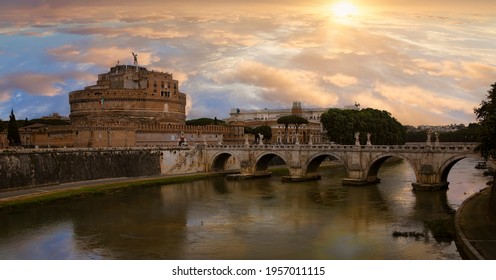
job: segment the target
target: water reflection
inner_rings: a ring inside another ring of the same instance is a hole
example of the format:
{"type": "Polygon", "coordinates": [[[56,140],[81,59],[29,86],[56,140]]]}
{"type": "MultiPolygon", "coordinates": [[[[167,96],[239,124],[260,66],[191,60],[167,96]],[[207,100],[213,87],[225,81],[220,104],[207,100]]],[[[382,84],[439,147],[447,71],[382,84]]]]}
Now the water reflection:
{"type": "Polygon", "coordinates": [[[234,259],[460,259],[453,243],[439,243],[432,239],[395,238],[391,235],[395,231],[425,232],[425,221],[447,217],[470,193],[483,187],[485,178],[474,169],[471,161],[464,160],[455,165],[450,174],[450,190],[442,192],[414,192],[410,184],[416,179],[409,165],[402,162],[394,162],[382,167],[378,175],[382,180],[380,184],[360,187],[341,186],[341,178],[345,175],[342,168],[325,168],[321,170],[322,180],[302,183],[283,183],[279,177],[242,181],[229,181],[219,178],[139,190],[124,191],[113,195],[88,198],[82,200],[31,209],[17,213],[1,214],[0,243],[0,258],[7,259],[234,259]]]}

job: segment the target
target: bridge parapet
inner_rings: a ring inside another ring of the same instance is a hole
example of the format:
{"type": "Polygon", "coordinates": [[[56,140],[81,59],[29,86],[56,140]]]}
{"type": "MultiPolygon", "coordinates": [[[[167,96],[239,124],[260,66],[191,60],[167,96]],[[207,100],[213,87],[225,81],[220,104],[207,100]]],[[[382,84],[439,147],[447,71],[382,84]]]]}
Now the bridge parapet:
{"type": "Polygon", "coordinates": [[[476,145],[438,145],[434,146],[422,145],[358,145],[305,145],[300,145],[223,145],[209,145],[205,146],[206,149],[215,150],[219,150],[234,151],[238,150],[269,151],[292,151],[296,150],[305,151],[370,151],[376,152],[381,151],[416,152],[432,151],[436,152],[457,151],[455,152],[466,151],[474,151],[476,145]]]}

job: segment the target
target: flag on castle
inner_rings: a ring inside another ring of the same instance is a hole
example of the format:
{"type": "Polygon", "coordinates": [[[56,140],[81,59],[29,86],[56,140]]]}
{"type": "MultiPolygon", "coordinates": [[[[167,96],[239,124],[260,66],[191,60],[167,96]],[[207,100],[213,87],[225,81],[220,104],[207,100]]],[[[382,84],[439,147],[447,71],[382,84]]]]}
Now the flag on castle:
{"type": "Polygon", "coordinates": [[[99,102],[100,106],[103,108],[104,103],[104,99],[103,96],[99,102]]]}

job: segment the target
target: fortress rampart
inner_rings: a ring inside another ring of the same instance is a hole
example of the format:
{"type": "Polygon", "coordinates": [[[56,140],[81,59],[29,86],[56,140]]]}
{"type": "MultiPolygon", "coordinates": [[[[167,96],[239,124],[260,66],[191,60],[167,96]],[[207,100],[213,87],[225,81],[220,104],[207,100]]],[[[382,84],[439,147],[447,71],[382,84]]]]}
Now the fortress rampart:
{"type": "Polygon", "coordinates": [[[107,178],[150,176],[161,174],[160,163],[161,154],[159,150],[143,148],[125,149],[107,148],[105,149],[62,149],[10,150],[6,150],[0,153],[0,191],[39,186],[107,178]]]}

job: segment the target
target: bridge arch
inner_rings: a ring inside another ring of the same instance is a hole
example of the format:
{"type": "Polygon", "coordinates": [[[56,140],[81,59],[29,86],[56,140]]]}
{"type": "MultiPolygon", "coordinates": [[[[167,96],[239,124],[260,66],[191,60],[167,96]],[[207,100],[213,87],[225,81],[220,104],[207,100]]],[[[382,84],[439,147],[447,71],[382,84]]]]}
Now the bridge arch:
{"type": "Polygon", "coordinates": [[[305,175],[316,175],[317,171],[317,170],[324,160],[329,157],[344,162],[342,158],[338,155],[333,153],[319,153],[315,155],[314,155],[310,158],[306,164],[306,170],[305,175]]]}
{"type": "Polygon", "coordinates": [[[455,156],[452,157],[446,160],[441,166],[439,170],[439,172],[441,176],[440,178],[441,182],[447,182],[448,177],[449,173],[455,164],[462,160],[466,158],[470,158],[481,159],[480,155],[473,153],[475,154],[463,154],[455,156]]]}
{"type": "Polygon", "coordinates": [[[255,166],[255,170],[253,170],[257,173],[266,172],[268,168],[270,162],[273,158],[277,157],[281,158],[288,167],[289,167],[288,161],[287,160],[284,156],[279,153],[275,152],[268,152],[260,155],[256,160],[255,166]]]}
{"type": "Polygon", "coordinates": [[[410,158],[400,153],[385,153],[376,156],[370,160],[370,163],[365,170],[366,178],[365,178],[367,182],[381,182],[377,175],[381,167],[385,161],[391,158],[396,157],[405,160],[413,170],[417,181],[419,177],[419,172],[416,167],[414,163],[412,162],[410,158]]]}
{"type": "Polygon", "coordinates": [[[214,155],[214,156],[212,161],[210,165],[211,171],[217,172],[224,171],[225,171],[226,165],[228,161],[232,156],[236,162],[236,158],[232,153],[228,152],[221,152],[214,155]]]}

